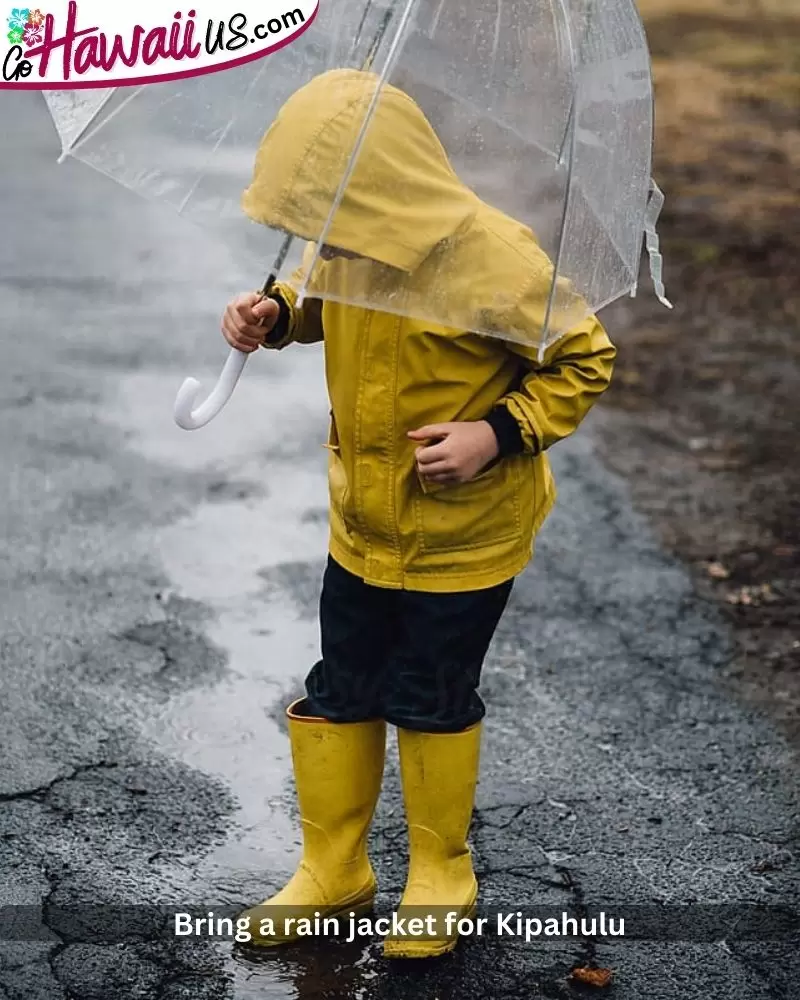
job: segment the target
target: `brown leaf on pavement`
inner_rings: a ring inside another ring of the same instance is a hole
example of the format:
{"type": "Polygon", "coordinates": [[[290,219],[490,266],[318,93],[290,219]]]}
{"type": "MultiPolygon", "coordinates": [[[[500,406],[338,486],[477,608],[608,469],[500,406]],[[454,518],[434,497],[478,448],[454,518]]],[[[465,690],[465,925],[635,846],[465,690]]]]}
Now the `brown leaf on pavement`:
{"type": "Polygon", "coordinates": [[[583,984],[598,988],[603,988],[608,987],[611,983],[613,975],[612,969],[598,968],[581,967],[571,971],[571,978],[583,984]]]}

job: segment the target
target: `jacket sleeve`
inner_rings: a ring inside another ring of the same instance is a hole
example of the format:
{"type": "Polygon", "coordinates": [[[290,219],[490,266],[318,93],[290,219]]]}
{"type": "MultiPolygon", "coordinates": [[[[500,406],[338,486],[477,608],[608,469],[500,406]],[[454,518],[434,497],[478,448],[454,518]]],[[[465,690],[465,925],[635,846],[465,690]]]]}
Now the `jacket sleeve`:
{"type": "Polygon", "coordinates": [[[297,308],[296,301],[297,295],[293,289],[282,283],[276,283],[269,296],[277,301],[280,309],[280,315],[276,324],[266,337],[262,346],[268,349],[280,350],[292,343],[312,344],[323,340],[322,313],[322,301],[318,299],[306,299],[301,307],[297,308]]]}
{"type": "Polygon", "coordinates": [[[519,386],[499,400],[498,405],[506,408],[519,426],[525,452],[538,454],[574,432],[598,398],[610,383],[616,350],[599,321],[593,315],[567,332],[546,351],[543,361],[539,362],[536,347],[507,342],[507,347],[520,358],[525,369],[519,386]]]}
{"type": "Polygon", "coordinates": [[[301,308],[297,306],[297,293],[290,285],[279,282],[274,285],[269,297],[277,300],[280,310],[280,315],[277,323],[266,337],[263,346],[269,349],[280,350],[292,343],[312,344],[323,340],[322,312],[322,299],[306,298],[301,308]]]}

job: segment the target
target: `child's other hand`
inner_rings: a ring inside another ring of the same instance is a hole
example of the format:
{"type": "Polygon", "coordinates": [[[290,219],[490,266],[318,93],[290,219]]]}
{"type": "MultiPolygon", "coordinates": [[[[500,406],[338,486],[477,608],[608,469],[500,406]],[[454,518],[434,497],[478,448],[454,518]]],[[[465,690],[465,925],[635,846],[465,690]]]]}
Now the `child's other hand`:
{"type": "Polygon", "coordinates": [[[426,481],[443,484],[455,484],[468,481],[473,478],[489,463],[497,457],[499,448],[495,432],[489,423],[483,420],[472,422],[457,422],[429,425],[408,433],[408,437],[416,441],[428,441],[429,445],[416,449],[417,466],[420,474],[426,481]]]}
{"type": "Polygon", "coordinates": [[[229,345],[244,353],[251,353],[256,350],[263,344],[266,334],[270,332],[279,318],[280,310],[277,302],[269,298],[263,298],[259,293],[249,293],[238,296],[227,306],[222,322],[222,333],[229,345]]]}

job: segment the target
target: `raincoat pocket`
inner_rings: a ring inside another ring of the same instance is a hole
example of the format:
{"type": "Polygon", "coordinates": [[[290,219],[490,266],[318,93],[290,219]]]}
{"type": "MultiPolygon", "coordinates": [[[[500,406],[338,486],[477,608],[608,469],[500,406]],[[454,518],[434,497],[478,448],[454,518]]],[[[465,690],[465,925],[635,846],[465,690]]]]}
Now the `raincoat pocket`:
{"type": "MultiPolygon", "coordinates": [[[[432,495],[455,488],[450,484],[428,481],[417,472],[417,476],[420,487],[425,494],[432,495]]],[[[472,479],[461,485],[467,485],[478,482],[489,476],[500,460],[498,458],[479,474],[472,479]]]]}
{"type": "Polygon", "coordinates": [[[521,538],[520,501],[515,468],[508,462],[502,461],[491,466],[472,480],[454,485],[423,484],[420,477],[421,492],[414,498],[417,533],[421,550],[425,552],[453,552],[486,547],[521,538]]]}

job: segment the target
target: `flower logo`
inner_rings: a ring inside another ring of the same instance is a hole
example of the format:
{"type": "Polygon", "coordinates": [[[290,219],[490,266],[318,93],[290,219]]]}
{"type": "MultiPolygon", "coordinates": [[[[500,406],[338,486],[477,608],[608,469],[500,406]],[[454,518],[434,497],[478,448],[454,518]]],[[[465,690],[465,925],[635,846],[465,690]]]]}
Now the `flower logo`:
{"type": "Polygon", "coordinates": [[[42,43],[43,38],[42,27],[29,22],[26,26],[23,35],[24,43],[29,47],[42,43]]]}
{"type": "Polygon", "coordinates": [[[18,32],[23,33],[26,26],[29,21],[30,10],[26,8],[12,8],[11,14],[8,18],[9,33],[18,32]]]}
{"type": "Polygon", "coordinates": [[[17,8],[12,8],[10,15],[7,19],[8,28],[7,39],[13,45],[19,45],[24,44],[29,47],[39,44],[43,41],[43,26],[47,15],[39,9],[17,8]]]}

